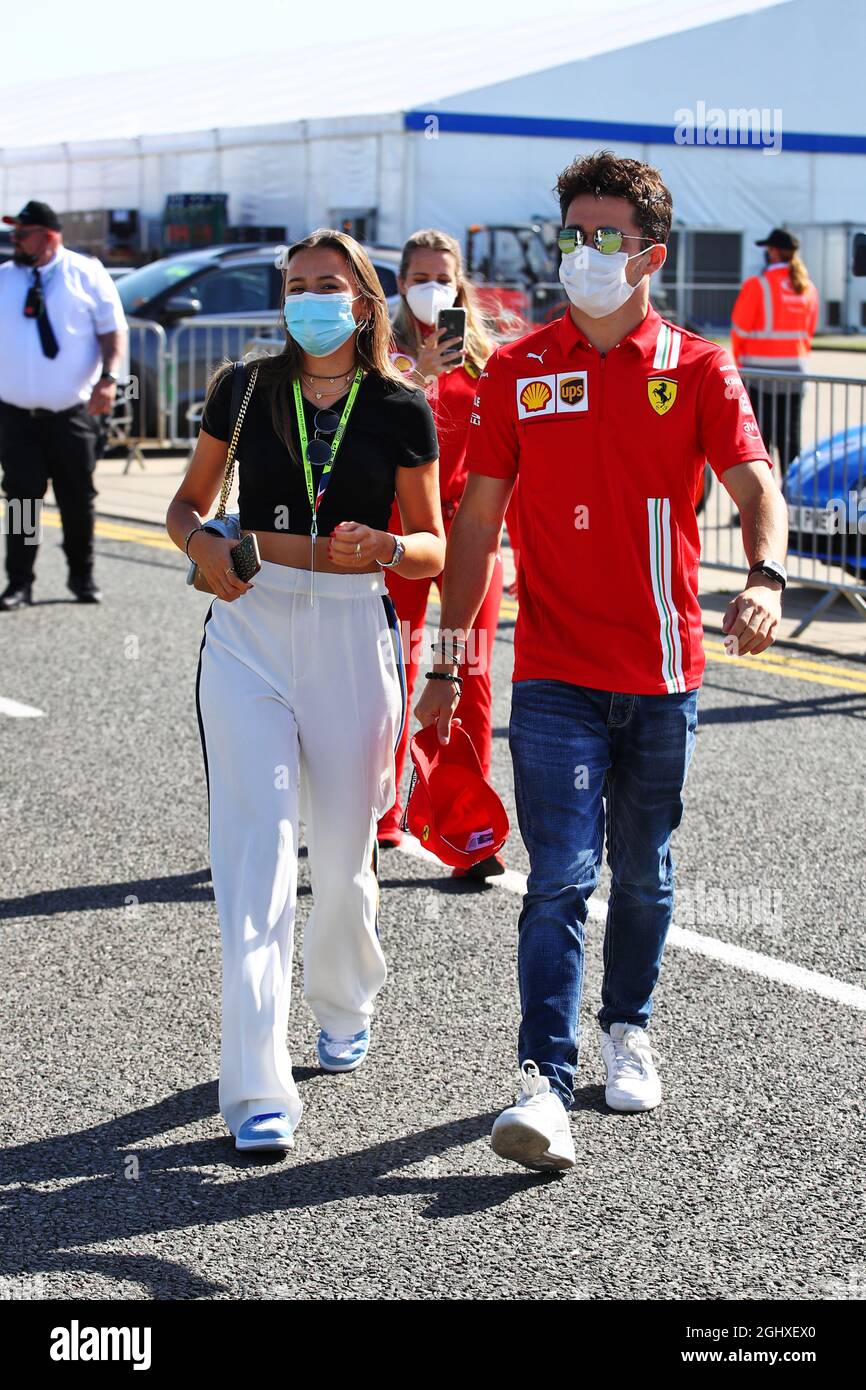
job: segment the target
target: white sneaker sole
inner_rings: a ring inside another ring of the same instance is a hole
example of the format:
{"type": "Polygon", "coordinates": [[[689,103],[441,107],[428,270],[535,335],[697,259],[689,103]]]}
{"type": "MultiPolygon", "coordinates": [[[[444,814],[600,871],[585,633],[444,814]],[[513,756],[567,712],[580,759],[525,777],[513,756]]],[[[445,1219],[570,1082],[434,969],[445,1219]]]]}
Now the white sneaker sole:
{"type": "Polygon", "coordinates": [[[291,1137],[285,1140],[279,1139],[253,1139],[247,1140],[235,1139],[235,1146],[238,1151],[265,1151],[284,1152],[294,1148],[294,1141],[291,1137]]]}
{"type": "Polygon", "coordinates": [[[605,1091],[605,1098],[606,1104],[610,1109],[620,1113],[643,1113],[658,1107],[661,1103],[661,1096],[644,1100],[636,1098],[620,1098],[612,1099],[605,1091]]]}
{"type": "Polygon", "coordinates": [[[366,1052],[362,1057],[355,1061],[344,1064],[327,1063],[318,1055],[319,1064],[322,1070],[332,1074],[351,1072],[360,1068],[368,1058],[366,1052]]]}
{"type": "Polygon", "coordinates": [[[528,1168],[539,1170],[566,1170],[575,1166],[576,1159],[569,1155],[561,1154],[551,1150],[549,1139],[539,1131],[519,1121],[507,1119],[496,1121],[491,1132],[491,1146],[498,1157],[516,1162],[528,1168]]]}

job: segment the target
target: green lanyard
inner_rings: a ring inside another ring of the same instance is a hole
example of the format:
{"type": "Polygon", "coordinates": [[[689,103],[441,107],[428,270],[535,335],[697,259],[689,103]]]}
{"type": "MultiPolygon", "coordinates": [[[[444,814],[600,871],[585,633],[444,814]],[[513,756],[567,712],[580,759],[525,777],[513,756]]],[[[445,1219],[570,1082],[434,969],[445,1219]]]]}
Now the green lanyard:
{"type": "Polygon", "coordinates": [[[307,456],[308,438],[300,383],[298,379],[293,380],[293,390],[305,477],[306,487],[311,508],[311,538],[315,539],[317,535],[317,512],[329,482],[332,468],[354,404],[364,373],[360,365],[357,370],[331,446],[331,458],[324,467],[316,491],[313,485],[312,469],[307,456]]]}
{"type": "Polygon", "coordinates": [[[312,469],[307,456],[308,440],[301,387],[298,379],[293,380],[293,391],[306,485],[311,511],[310,600],[312,605],[314,598],[315,545],[317,537],[317,511],[330,480],[331,470],[364,374],[360,365],[357,370],[331,446],[331,457],[323,469],[317,491],[313,486],[312,469]]]}

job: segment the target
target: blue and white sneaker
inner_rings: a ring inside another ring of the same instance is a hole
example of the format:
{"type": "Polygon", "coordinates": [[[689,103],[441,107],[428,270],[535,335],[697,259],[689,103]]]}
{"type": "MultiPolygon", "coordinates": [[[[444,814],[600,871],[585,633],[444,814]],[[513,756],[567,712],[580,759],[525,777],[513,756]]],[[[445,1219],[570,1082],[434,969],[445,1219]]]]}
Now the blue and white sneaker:
{"type": "Polygon", "coordinates": [[[284,1112],[273,1112],[249,1117],[240,1127],[235,1142],[236,1150],[262,1150],[285,1151],[294,1148],[293,1127],[289,1115],[284,1112]]]}
{"type": "Polygon", "coordinates": [[[322,1068],[329,1072],[350,1072],[361,1066],[367,1055],[370,1042],[370,1031],[369,1026],[350,1038],[340,1038],[329,1035],[323,1028],[320,1032],[317,1045],[318,1058],[322,1068]]]}

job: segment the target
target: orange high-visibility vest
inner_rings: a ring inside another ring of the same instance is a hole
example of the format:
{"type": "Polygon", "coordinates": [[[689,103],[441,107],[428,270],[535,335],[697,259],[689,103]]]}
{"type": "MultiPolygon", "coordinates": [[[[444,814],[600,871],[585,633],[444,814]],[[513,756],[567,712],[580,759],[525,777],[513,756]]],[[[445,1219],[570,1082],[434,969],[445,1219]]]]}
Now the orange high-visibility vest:
{"type": "Polygon", "coordinates": [[[793,290],[788,265],[781,263],[767,267],[763,273],[744,281],[732,311],[732,352],[738,367],[804,371],[817,323],[819,303],[816,288],[810,283],[801,295],[793,290]]]}

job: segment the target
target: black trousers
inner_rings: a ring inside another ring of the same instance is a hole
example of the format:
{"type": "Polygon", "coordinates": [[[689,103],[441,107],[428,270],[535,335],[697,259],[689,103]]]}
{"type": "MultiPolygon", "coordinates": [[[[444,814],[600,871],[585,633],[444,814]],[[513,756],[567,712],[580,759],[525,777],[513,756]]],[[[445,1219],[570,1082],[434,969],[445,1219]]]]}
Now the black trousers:
{"type": "Polygon", "coordinates": [[[64,549],[71,579],[92,579],[95,502],[94,471],[101,448],[104,427],[101,417],[90,416],[84,403],[67,413],[33,415],[28,411],[0,401],[0,460],[3,488],[7,500],[6,533],[6,569],[10,584],[26,584],[32,582],[38,546],[32,528],[38,518],[36,504],[44,498],[50,478],[61,517],[64,549]]]}
{"type": "Polygon", "coordinates": [[[801,445],[801,417],[802,393],[799,384],[777,383],[774,390],[755,382],[749,389],[749,394],[754,406],[757,422],[768,451],[774,444],[779,452],[780,465],[783,479],[791,461],[799,454],[801,445]]]}

